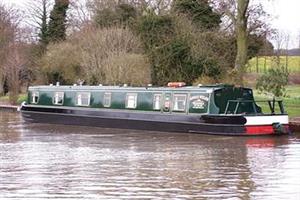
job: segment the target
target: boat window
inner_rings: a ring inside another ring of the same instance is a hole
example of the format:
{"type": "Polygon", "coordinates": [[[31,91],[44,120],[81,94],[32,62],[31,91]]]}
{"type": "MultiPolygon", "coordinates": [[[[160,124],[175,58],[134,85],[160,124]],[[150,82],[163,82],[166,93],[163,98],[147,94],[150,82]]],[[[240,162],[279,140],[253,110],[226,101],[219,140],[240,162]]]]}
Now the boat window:
{"type": "Polygon", "coordinates": [[[111,93],[104,93],[103,104],[104,107],[110,107],[111,105],[111,93]]]}
{"type": "Polygon", "coordinates": [[[77,94],[77,100],[76,105],[79,106],[89,106],[90,104],[90,93],[86,92],[80,92],[78,93],[77,94]]]}
{"type": "Polygon", "coordinates": [[[186,107],[186,101],[187,95],[183,94],[174,94],[174,100],[173,107],[173,111],[185,111],[186,107]]]}
{"type": "Polygon", "coordinates": [[[154,94],[153,103],[153,109],[156,110],[160,110],[161,108],[161,103],[162,95],[160,94],[154,94]]]}
{"type": "Polygon", "coordinates": [[[53,98],[53,104],[58,105],[63,105],[64,96],[64,92],[55,92],[53,98]]]}
{"type": "Polygon", "coordinates": [[[33,91],[31,95],[31,103],[33,104],[37,104],[39,100],[39,92],[35,91],[33,91]]]}
{"type": "Polygon", "coordinates": [[[130,108],[133,109],[137,107],[137,94],[135,93],[128,93],[126,97],[126,108],[130,108]]]}

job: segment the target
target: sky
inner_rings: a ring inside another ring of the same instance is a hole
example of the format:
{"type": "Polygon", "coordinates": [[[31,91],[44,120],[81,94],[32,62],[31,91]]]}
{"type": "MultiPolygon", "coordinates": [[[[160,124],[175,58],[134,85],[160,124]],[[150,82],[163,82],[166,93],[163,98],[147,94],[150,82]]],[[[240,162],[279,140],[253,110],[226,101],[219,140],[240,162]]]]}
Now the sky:
{"type": "Polygon", "coordinates": [[[273,19],[271,22],[272,27],[277,29],[282,32],[286,34],[290,34],[291,40],[289,46],[291,48],[299,48],[300,46],[300,0],[268,0],[270,1],[265,0],[264,5],[265,10],[270,14],[271,14],[273,19]]]}
{"type": "MultiPolygon", "coordinates": [[[[259,2],[263,2],[264,8],[272,17],[271,26],[286,34],[289,34],[291,39],[290,40],[289,48],[298,48],[300,45],[300,40],[299,42],[300,36],[300,0],[262,0],[259,2]]],[[[27,0],[0,0],[3,3],[17,6],[22,7],[26,1],[27,0]]]]}

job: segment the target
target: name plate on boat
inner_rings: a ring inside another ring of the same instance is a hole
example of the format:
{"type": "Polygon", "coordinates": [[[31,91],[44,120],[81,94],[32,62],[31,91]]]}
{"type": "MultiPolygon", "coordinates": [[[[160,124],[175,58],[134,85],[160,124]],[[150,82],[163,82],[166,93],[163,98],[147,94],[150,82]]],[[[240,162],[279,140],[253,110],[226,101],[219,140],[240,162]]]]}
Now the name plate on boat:
{"type": "Polygon", "coordinates": [[[196,112],[201,112],[205,113],[207,110],[209,98],[208,94],[191,94],[190,101],[190,110],[196,112]]]}

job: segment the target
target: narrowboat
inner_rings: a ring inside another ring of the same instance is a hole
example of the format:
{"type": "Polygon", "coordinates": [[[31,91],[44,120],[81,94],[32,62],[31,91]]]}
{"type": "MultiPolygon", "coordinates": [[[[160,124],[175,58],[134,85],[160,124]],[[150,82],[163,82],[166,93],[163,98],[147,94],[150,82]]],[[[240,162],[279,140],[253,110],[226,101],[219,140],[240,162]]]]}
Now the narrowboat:
{"type": "Polygon", "coordinates": [[[223,135],[283,135],[289,133],[289,121],[288,116],[284,110],[283,102],[275,100],[265,101],[270,111],[263,113],[259,105],[264,102],[255,101],[252,90],[248,88],[238,87],[223,84],[202,86],[184,86],[184,83],[171,83],[166,87],[153,87],[150,85],[146,87],[130,87],[126,85],[120,86],[102,86],[104,85],[92,86],[76,85],[68,86],[54,85],[29,87],[27,102],[23,102],[20,110],[25,121],[27,122],[104,127],[113,128],[146,130],[168,132],[178,132],[223,135]]]}

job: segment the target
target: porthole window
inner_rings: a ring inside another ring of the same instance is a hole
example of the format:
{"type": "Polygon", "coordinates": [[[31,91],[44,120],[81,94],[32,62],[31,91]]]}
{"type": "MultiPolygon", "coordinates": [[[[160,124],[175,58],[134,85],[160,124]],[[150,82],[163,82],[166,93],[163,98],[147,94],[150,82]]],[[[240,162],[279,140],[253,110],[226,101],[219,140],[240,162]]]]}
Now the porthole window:
{"type": "Polygon", "coordinates": [[[31,94],[31,103],[33,104],[37,104],[39,100],[39,92],[35,91],[34,90],[31,94]]]}
{"type": "Polygon", "coordinates": [[[160,94],[154,94],[153,101],[153,109],[156,110],[160,110],[161,109],[161,105],[162,95],[160,94]]]}
{"type": "Polygon", "coordinates": [[[187,96],[184,94],[174,94],[174,100],[173,107],[173,111],[181,111],[181,112],[185,111],[186,107],[186,100],[187,96]]]}
{"type": "Polygon", "coordinates": [[[104,93],[103,102],[103,106],[106,107],[110,107],[111,105],[111,93],[104,93]]]}
{"type": "Polygon", "coordinates": [[[126,108],[133,109],[135,109],[137,106],[137,94],[135,93],[128,93],[126,97],[126,108]]]}
{"type": "Polygon", "coordinates": [[[56,105],[63,105],[64,97],[64,92],[55,92],[53,98],[53,104],[56,105]]]}
{"type": "Polygon", "coordinates": [[[79,92],[78,94],[77,92],[76,105],[79,106],[89,106],[90,104],[90,93],[86,92],[79,92]]]}

